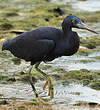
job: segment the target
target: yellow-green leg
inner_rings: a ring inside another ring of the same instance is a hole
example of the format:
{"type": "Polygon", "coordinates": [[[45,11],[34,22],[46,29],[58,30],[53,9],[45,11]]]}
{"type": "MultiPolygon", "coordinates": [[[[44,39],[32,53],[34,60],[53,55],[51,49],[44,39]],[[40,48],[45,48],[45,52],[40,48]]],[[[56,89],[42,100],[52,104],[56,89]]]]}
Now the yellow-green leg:
{"type": "Polygon", "coordinates": [[[42,62],[39,62],[35,64],[35,69],[39,72],[44,76],[47,78],[46,82],[43,88],[45,89],[48,84],[49,91],[48,96],[49,94],[52,99],[54,97],[53,86],[52,82],[51,81],[51,77],[50,77],[45,73],[38,68],[40,63],[42,62]]]}
{"type": "Polygon", "coordinates": [[[37,95],[35,87],[33,84],[32,78],[31,71],[33,67],[33,65],[31,65],[29,69],[29,81],[34,92],[34,94],[37,98],[38,97],[38,93],[37,95]]]}
{"type": "Polygon", "coordinates": [[[52,98],[54,98],[54,96],[53,85],[51,81],[51,77],[48,77],[47,81],[48,79],[48,85],[49,91],[48,95],[52,98]]]}

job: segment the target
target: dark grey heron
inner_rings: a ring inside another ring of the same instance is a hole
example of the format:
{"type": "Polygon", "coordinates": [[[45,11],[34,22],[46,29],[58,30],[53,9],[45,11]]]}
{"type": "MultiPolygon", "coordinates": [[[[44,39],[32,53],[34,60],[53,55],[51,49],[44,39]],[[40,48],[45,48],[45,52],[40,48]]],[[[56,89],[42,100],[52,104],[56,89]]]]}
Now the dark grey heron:
{"type": "Polygon", "coordinates": [[[38,97],[38,95],[35,88],[33,84],[31,73],[31,72],[33,65],[35,65],[35,69],[41,73],[41,74],[47,78],[46,84],[44,85],[44,89],[48,83],[49,89],[49,94],[52,99],[53,97],[53,85],[51,82],[51,78],[45,73],[39,69],[39,65],[42,61],[45,62],[54,60],[56,58],[63,56],[69,56],[75,54],[78,50],[80,43],[79,37],[77,33],[73,31],[72,32],[72,28],[85,29],[92,32],[97,34],[98,33],[91,29],[85,24],[77,17],[73,15],[70,15],[66,17],[62,23],[62,30],[56,28],[50,27],[41,27],[27,32],[23,33],[15,38],[9,39],[3,43],[2,50],[8,50],[15,56],[26,61],[30,61],[31,63],[31,65],[29,71],[29,80],[36,97],[38,97]]]}

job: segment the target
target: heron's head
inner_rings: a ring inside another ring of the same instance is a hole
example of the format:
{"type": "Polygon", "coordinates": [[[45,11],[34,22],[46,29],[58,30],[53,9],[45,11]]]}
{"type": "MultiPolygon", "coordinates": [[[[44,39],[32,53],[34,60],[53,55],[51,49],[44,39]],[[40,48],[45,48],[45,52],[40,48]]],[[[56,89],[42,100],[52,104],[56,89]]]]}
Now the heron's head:
{"type": "Polygon", "coordinates": [[[75,28],[88,30],[89,31],[97,34],[99,34],[90,28],[84,23],[80,20],[81,19],[71,14],[65,18],[65,23],[66,21],[69,26],[70,24],[70,27],[75,28]]]}

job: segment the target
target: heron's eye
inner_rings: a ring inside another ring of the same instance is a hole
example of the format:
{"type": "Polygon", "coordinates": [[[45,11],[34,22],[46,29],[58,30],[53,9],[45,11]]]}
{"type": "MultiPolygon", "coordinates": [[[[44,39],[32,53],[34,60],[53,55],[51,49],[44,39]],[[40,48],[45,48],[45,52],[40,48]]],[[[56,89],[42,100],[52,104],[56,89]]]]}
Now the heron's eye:
{"type": "Polygon", "coordinates": [[[72,24],[74,25],[78,23],[77,22],[76,20],[72,20],[72,24]]]}
{"type": "Polygon", "coordinates": [[[72,22],[74,25],[76,21],[74,20],[72,20],[72,22]]]}

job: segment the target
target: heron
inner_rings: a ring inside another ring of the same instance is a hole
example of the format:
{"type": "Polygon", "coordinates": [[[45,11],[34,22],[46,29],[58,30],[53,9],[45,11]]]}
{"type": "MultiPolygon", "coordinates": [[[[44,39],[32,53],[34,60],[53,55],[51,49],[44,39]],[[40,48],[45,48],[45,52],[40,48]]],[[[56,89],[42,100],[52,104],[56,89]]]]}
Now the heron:
{"type": "Polygon", "coordinates": [[[30,62],[29,73],[28,71],[29,77],[29,81],[36,97],[38,97],[38,95],[35,87],[33,83],[31,71],[34,64],[35,69],[39,72],[47,79],[46,82],[43,87],[45,89],[48,84],[49,95],[52,99],[54,97],[54,93],[52,81],[51,77],[40,69],[38,65],[42,62],[46,62],[54,60],[56,58],[63,56],[70,56],[74,54],[78,51],[80,43],[80,39],[77,33],[72,30],[72,28],[84,29],[94,33],[97,34],[99,34],[98,33],[90,28],[84,23],[83,23],[81,19],[74,15],[70,14],[71,15],[66,16],[63,21],[62,24],[62,29],[60,29],[52,27],[40,27],[23,33],[19,35],[18,36],[7,40],[3,43],[2,50],[7,50],[11,52],[14,56],[24,60],[28,62],[30,62]]]}

